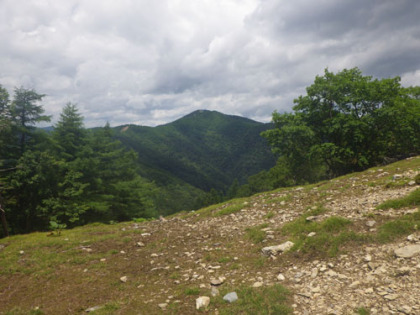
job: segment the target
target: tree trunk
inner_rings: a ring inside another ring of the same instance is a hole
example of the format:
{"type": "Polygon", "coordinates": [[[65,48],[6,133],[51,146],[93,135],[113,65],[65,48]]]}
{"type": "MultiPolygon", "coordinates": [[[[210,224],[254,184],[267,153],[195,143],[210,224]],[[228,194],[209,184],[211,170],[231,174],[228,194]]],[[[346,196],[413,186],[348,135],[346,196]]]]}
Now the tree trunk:
{"type": "Polygon", "coordinates": [[[5,212],[0,203],[0,218],[2,225],[3,229],[3,233],[5,237],[7,237],[9,236],[5,212]]]}

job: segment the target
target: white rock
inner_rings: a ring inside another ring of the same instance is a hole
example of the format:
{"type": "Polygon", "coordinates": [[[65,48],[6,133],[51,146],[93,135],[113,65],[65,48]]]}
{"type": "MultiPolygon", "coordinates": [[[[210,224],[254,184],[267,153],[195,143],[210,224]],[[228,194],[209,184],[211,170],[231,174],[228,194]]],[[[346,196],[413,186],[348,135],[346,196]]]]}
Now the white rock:
{"type": "Polygon", "coordinates": [[[277,280],[280,281],[284,281],[285,280],[285,276],[284,275],[280,273],[277,277],[277,280]]]}
{"type": "Polygon", "coordinates": [[[128,279],[127,276],[122,276],[120,279],[121,282],[126,283],[128,279]]]}
{"type": "Polygon", "coordinates": [[[252,287],[257,288],[263,286],[263,283],[261,282],[255,282],[252,286],[252,287]]]}
{"type": "Polygon", "coordinates": [[[238,298],[238,297],[236,292],[231,292],[227,294],[223,297],[223,301],[224,300],[230,303],[234,302],[239,299],[238,298]]]}
{"type": "Polygon", "coordinates": [[[210,302],[210,297],[204,296],[200,296],[200,297],[196,299],[196,309],[199,310],[201,308],[207,308],[210,302]]]}
{"type": "Polygon", "coordinates": [[[293,247],[294,243],[290,241],[288,241],[284,243],[279,245],[266,247],[263,248],[262,251],[263,254],[268,256],[272,255],[276,255],[281,252],[284,252],[288,250],[292,247],[293,247]]]}
{"type": "Polygon", "coordinates": [[[420,245],[418,244],[414,245],[410,245],[400,248],[394,250],[394,252],[397,257],[406,258],[410,258],[419,254],[420,252],[420,245]]]}

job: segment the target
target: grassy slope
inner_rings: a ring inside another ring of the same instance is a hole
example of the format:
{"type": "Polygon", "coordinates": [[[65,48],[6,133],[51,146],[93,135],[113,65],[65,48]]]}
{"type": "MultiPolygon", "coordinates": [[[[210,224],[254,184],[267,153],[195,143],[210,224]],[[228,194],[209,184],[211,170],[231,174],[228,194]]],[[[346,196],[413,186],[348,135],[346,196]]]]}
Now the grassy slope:
{"type": "MultiPolygon", "coordinates": [[[[217,309],[223,314],[239,313],[254,309],[282,314],[289,314],[290,297],[281,286],[274,285],[276,274],[286,266],[299,265],[303,260],[327,258],[343,252],[357,251],[360,244],[388,242],[405,236],[412,232],[420,219],[417,214],[385,216],[380,208],[361,214],[362,218],[375,219],[380,225],[375,233],[367,232],[364,223],[359,220],[350,220],[334,215],[321,222],[306,222],[309,215],[327,215],[330,211],[324,204],[355,198],[368,190],[376,194],[415,188],[408,185],[408,178],[392,180],[393,173],[420,172],[420,156],[384,167],[382,172],[378,168],[301,188],[287,188],[231,201],[189,213],[180,213],[169,217],[167,221],[155,221],[139,223],[130,222],[113,225],[92,225],[64,231],[61,236],[47,236],[43,233],[15,236],[0,241],[0,281],[0,314],[75,314],[97,305],[104,306],[94,314],[161,314],[158,303],[168,303],[168,313],[179,314],[203,313],[195,311],[195,299],[200,295],[210,295],[209,282],[212,277],[226,276],[227,280],[220,288],[222,294],[236,289],[242,299],[240,304],[225,304],[220,297],[212,300],[209,311],[217,309]],[[294,240],[296,245],[293,251],[278,260],[268,260],[259,253],[263,246],[277,244],[287,240],[294,240]],[[256,289],[251,288],[253,282],[266,275],[273,279],[271,285],[256,289]],[[274,240],[264,243],[265,228],[270,228],[274,233],[274,240]],[[310,239],[306,236],[309,231],[317,231],[317,236],[310,239]],[[285,294],[282,302],[277,305],[276,295],[285,294]],[[120,282],[121,276],[127,276],[127,283],[120,282]],[[144,247],[136,246],[137,242],[144,242],[144,247]]],[[[409,199],[411,207],[418,194],[414,191],[409,199]]],[[[418,206],[418,201],[414,202],[414,208],[418,206]]]]}

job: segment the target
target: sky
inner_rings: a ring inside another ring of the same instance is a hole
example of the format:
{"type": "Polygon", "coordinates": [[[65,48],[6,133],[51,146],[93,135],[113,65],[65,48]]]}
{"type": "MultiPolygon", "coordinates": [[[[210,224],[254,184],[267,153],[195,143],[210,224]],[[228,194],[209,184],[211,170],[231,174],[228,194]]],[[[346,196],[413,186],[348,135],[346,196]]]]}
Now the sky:
{"type": "Polygon", "coordinates": [[[216,110],[226,114],[243,116],[262,122],[270,122],[273,111],[291,111],[294,99],[305,94],[305,88],[313,83],[316,75],[322,75],[325,68],[335,72],[348,68],[359,67],[364,74],[379,78],[401,76],[403,86],[420,85],[420,1],[414,0],[152,0],[0,0],[0,83],[12,96],[14,87],[24,87],[45,95],[42,104],[46,113],[53,116],[52,123],[56,122],[64,106],[69,102],[77,105],[87,127],[102,126],[107,122],[114,126],[129,124],[152,126],[168,123],[199,109],[216,110]]]}

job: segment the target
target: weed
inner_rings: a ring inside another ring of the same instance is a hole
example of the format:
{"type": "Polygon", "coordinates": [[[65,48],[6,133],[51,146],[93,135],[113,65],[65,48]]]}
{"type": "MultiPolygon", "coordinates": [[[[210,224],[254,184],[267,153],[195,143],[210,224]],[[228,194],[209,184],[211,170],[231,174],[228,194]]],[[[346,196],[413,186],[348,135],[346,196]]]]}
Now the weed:
{"type": "Polygon", "coordinates": [[[217,261],[220,263],[226,263],[231,261],[232,259],[229,257],[222,257],[217,261]]]}

